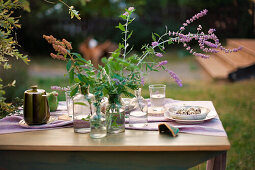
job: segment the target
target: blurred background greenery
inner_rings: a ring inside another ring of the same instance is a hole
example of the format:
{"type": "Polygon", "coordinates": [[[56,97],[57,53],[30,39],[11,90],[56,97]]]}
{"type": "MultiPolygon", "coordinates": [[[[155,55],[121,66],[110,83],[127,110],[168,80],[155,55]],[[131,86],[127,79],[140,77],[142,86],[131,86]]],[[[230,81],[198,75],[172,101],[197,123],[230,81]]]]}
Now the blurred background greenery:
{"type": "MultiPolygon", "coordinates": [[[[0,70],[1,77],[4,82],[9,82],[15,79],[17,82],[16,87],[11,87],[6,90],[6,95],[7,101],[11,101],[15,96],[23,97],[23,92],[35,83],[41,88],[50,91],[50,87],[54,85],[63,86],[69,85],[65,69],[65,63],[51,59],[49,55],[53,50],[49,44],[42,38],[43,34],[52,35],[60,39],[64,38],[72,42],[75,51],[79,52],[79,44],[89,37],[94,37],[100,44],[108,40],[117,43],[122,39],[119,31],[115,27],[120,20],[118,17],[123,12],[125,7],[134,6],[136,9],[135,15],[136,19],[131,28],[134,32],[130,44],[133,44],[135,50],[139,50],[143,44],[151,43],[151,33],[156,32],[160,34],[165,31],[165,24],[171,31],[177,31],[184,21],[205,8],[209,10],[208,16],[206,16],[189,27],[190,32],[196,32],[196,28],[198,24],[202,25],[205,30],[209,28],[216,28],[216,33],[224,44],[226,38],[254,38],[254,2],[249,0],[139,0],[80,0],[64,1],[80,12],[81,20],[70,19],[67,8],[56,0],[28,0],[30,7],[30,12],[17,10],[15,16],[21,16],[20,21],[22,28],[17,30],[17,39],[20,45],[20,49],[23,53],[27,54],[31,60],[30,64],[26,65],[20,61],[12,60],[9,62],[13,63],[13,69],[6,71],[0,70]]],[[[167,48],[167,53],[164,57],[169,61],[169,65],[180,77],[184,83],[183,88],[178,87],[168,78],[167,74],[154,74],[148,75],[143,91],[144,97],[149,97],[147,85],[151,83],[160,82],[167,84],[167,97],[182,100],[209,100],[213,101],[229,137],[232,147],[228,155],[228,169],[251,169],[255,167],[255,137],[253,132],[255,129],[254,113],[255,109],[255,100],[254,96],[255,92],[255,80],[249,80],[235,83],[225,82],[216,82],[203,72],[201,68],[196,62],[193,56],[191,56],[178,45],[173,45],[167,48]]],[[[60,92],[59,100],[65,100],[64,94],[60,92]]],[[[203,170],[205,166],[204,164],[199,166],[203,170]]]]}

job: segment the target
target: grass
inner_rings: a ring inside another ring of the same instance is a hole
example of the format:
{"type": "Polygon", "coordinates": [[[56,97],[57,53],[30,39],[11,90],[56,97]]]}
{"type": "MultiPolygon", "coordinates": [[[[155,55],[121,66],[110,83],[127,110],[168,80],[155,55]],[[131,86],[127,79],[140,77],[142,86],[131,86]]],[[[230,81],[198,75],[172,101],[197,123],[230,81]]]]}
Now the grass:
{"type": "MultiPolygon", "coordinates": [[[[234,83],[194,83],[184,84],[184,87],[181,88],[175,85],[167,84],[167,88],[166,97],[181,100],[209,100],[213,101],[215,107],[221,119],[229,138],[231,144],[231,148],[228,153],[227,164],[227,169],[251,169],[255,167],[255,120],[255,96],[254,98],[255,90],[255,80],[249,80],[251,81],[246,81],[234,83]]],[[[41,79],[34,79],[33,82],[39,85],[39,87],[50,91],[50,86],[54,85],[67,86],[68,82],[67,78],[63,78],[47,79],[39,78],[41,79]]],[[[143,96],[146,98],[149,98],[148,85],[143,87],[143,96]]],[[[65,100],[64,94],[60,92],[59,99],[61,100],[65,100]]],[[[200,165],[200,169],[205,169],[205,163],[200,165]]]]}

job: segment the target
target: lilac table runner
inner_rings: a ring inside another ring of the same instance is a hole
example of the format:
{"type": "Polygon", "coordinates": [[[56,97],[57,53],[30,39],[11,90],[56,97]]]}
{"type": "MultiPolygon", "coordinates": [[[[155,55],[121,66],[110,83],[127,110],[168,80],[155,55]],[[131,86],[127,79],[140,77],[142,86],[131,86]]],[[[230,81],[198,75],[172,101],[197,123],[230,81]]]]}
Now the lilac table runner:
{"type": "MultiPolygon", "coordinates": [[[[20,125],[19,123],[23,118],[23,116],[19,115],[14,115],[12,116],[8,116],[2,119],[0,119],[0,134],[12,133],[19,132],[23,132],[39,130],[44,130],[60,128],[72,127],[72,121],[58,120],[50,124],[39,125],[33,126],[28,126],[20,125]]],[[[63,114],[67,114],[65,102],[60,102],[59,105],[58,109],[56,112],[52,112],[51,115],[52,116],[59,116],[63,114]]]]}
{"type": "Polygon", "coordinates": [[[171,126],[173,126],[179,128],[179,132],[183,133],[187,133],[203,135],[220,136],[227,136],[227,135],[223,127],[221,122],[215,109],[212,102],[210,101],[176,101],[169,99],[167,99],[166,103],[170,103],[178,105],[186,105],[201,106],[209,108],[211,112],[215,112],[215,114],[217,114],[217,116],[211,120],[205,121],[201,123],[197,124],[181,124],[174,121],[168,119],[163,116],[160,117],[148,116],[148,126],[147,126],[140,128],[129,127],[128,120],[126,120],[126,129],[146,130],[157,131],[159,122],[166,122],[171,126]]]}
{"type": "MultiPolygon", "coordinates": [[[[149,122],[147,127],[141,128],[133,128],[129,127],[128,120],[126,122],[126,129],[147,130],[158,131],[157,125],[161,122],[166,122],[170,125],[179,128],[181,133],[187,133],[204,135],[221,136],[227,136],[226,133],[218,116],[213,119],[209,121],[206,121],[202,123],[193,125],[183,124],[177,123],[168,119],[163,116],[159,117],[149,116],[148,118],[149,122]]],[[[0,120],[0,134],[19,132],[22,132],[38,130],[43,130],[59,128],[72,127],[72,121],[59,120],[52,123],[38,126],[22,126],[18,123],[24,118],[21,116],[9,116],[0,120]]],[[[211,101],[176,101],[169,99],[167,99],[166,103],[181,104],[192,105],[208,107],[211,111],[216,112],[214,107],[211,101]]],[[[65,102],[60,102],[58,109],[58,111],[51,113],[51,116],[59,116],[65,114],[67,115],[65,102]]]]}

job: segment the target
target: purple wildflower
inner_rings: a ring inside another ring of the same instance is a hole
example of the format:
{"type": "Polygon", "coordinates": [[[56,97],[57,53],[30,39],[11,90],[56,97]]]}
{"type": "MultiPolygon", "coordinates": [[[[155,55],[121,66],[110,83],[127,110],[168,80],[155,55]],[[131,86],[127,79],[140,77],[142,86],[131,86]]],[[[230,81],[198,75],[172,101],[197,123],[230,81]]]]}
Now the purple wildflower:
{"type": "Polygon", "coordinates": [[[194,52],[193,55],[206,59],[210,57],[209,55],[201,54],[203,53],[198,53],[194,52]]]}
{"type": "Polygon", "coordinates": [[[115,84],[117,85],[121,84],[120,83],[119,79],[113,78],[113,81],[115,81],[115,84]]]}
{"type": "Polygon", "coordinates": [[[202,26],[200,24],[197,29],[197,31],[201,31],[202,30],[202,26]]]}
{"type": "Polygon", "coordinates": [[[144,81],[144,77],[142,75],[141,80],[141,85],[143,85],[144,87],[145,82],[144,81]]]}
{"type": "Polygon", "coordinates": [[[163,56],[162,53],[156,53],[155,55],[158,57],[162,57],[163,56]]]}
{"type": "Polygon", "coordinates": [[[188,24],[187,23],[183,23],[183,26],[188,26],[188,24]]]}
{"type": "Polygon", "coordinates": [[[184,27],[180,27],[180,31],[181,29],[182,31],[186,29],[184,27]]]}
{"type": "Polygon", "coordinates": [[[177,84],[181,87],[182,87],[182,82],[176,74],[176,73],[173,72],[173,71],[166,69],[166,70],[169,74],[171,77],[172,78],[174,79],[177,84]]]}
{"type": "Polygon", "coordinates": [[[207,14],[208,10],[206,9],[204,9],[204,10],[195,15],[188,20],[187,19],[185,23],[183,23],[184,28],[185,27],[188,26],[190,24],[194,21],[202,17],[207,14]]]}
{"type": "Polygon", "coordinates": [[[134,7],[130,7],[129,6],[128,11],[133,11],[134,9],[134,7]]]}
{"type": "Polygon", "coordinates": [[[217,30],[214,29],[209,29],[208,34],[211,34],[217,30]]]}
{"type": "Polygon", "coordinates": [[[154,47],[158,45],[158,42],[152,42],[152,46],[154,47]]]}
{"type": "Polygon", "coordinates": [[[169,62],[166,60],[164,61],[159,62],[157,66],[155,67],[160,67],[167,64],[169,62]]]}
{"type": "Polygon", "coordinates": [[[51,85],[51,90],[62,91],[67,91],[71,89],[68,87],[52,86],[51,85]]]}
{"type": "Polygon", "coordinates": [[[212,48],[216,48],[219,47],[215,44],[208,41],[204,41],[204,44],[212,48]]]}
{"type": "Polygon", "coordinates": [[[121,15],[127,16],[130,14],[127,12],[126,12],[121,15]]]}

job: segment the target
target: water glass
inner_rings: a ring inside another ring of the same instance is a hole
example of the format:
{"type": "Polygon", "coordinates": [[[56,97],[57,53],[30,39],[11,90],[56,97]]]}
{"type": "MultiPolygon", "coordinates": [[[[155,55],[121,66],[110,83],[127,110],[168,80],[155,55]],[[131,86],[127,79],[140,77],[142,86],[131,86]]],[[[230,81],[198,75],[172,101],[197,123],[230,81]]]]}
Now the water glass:
{"type": "Polygon", "coordinates": [[[68,115],[69,117],[73,117],[73,100],[71,96],[70,97],[70,92],[72,91],[66,91],[65,94],[66,98],[66,102],[68,115]]]}
{"type": "Polygon", "coordinates": [[[164,109],[165,99],[165,95],[166,85],[162,84],[153,84],[155,85],[150,85],[149,87],[150,95],[151,107],[153,112],[159,113],[163,113],[164,109]]]}

